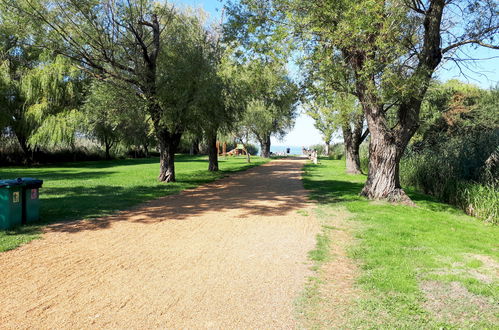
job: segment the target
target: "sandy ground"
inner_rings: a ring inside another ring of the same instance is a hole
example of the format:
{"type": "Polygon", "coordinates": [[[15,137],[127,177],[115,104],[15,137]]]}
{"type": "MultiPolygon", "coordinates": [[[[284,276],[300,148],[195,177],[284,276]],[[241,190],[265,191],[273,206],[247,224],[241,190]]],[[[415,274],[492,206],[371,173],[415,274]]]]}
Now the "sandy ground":
{"type": "Polygon", "coordinates": [[[316,235],[321,229],[314,217],[300,215],[297,211],[313,207],[307,199],[300,177],[304,160],[279,160],[181,194],[152,201],[132,210],[98,220],[58,224],[49,227],[41,240],[37,240],[15,250],[0,254],[0,328],[239,328],[296,328],[294,302],[302,291],[309,271],[306,253],[314,247],[316,235]]]}

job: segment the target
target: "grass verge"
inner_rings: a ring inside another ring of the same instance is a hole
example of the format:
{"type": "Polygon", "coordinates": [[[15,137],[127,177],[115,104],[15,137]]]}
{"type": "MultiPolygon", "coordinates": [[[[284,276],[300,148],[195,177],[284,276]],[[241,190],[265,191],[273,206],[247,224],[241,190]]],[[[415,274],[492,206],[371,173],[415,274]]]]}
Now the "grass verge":
{"type": "MultiPolygon", "coordinates": [[[[306,188],[311,190],[311,197],[322,206],[343,207],[352,214],[353,221],[360,223],[355,233],[358,243],[349,251],[349,255],[361,265],[356,284],[363,293],[350,310],[347,327],[358,328],[493,328],[497,326],[499,309],[499,281],[497,276],[499,261],[499,247],[497,243],[499,227],[483,223],[452,206],[438,202],[429,196],[407,191],[418,207],[411,207],[370,201],[358,196],[366,176],[345,175],[343,161],[322,160],[320,165],[307,165],[305,169],[304,182],[306,188]]],[[[314,299],[313,294],[321,290],[314,288],[310,301],[314,299]]],[[[318,242],[319,250],[323,244],[318,242]]]]}
{"type": "Polygon", "coordinates": [[[134,206],[145,201],[172,194],[210,182],[234,172],[241,171],[265,163],[264,159],[257,157],[252,157],[252,162],[248,164],[243,157],[219,159],[221,171],[217,172],[207,172],[207,157],[179,155],[176,159],[176,172],[177,182],[167,184],[159,183],[156,179],[159,167],[159,159],[135,159],[89,162],[80,162],[28,168],[20,167],[0,168],[0,179],[23,177],[34,177],[45,180],[40,194],[42,201],[41,222],[31,226],[24,226],[6,231],[0,231],[0,252],[12,249],[39,237],[43,226],[55,222],[97,218],[134,206]]]}

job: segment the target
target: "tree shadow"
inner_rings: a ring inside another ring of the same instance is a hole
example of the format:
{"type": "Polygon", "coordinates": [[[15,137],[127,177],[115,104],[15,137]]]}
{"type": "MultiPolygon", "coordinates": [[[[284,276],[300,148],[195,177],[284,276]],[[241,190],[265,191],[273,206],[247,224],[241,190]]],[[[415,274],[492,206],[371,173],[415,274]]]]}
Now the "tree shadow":
{"type": "MultiPolygon", "coordinates": [[[[69,232],[71,233],[88,230],[97,230],[110,227],[114,223],[124,221],[147,224],[169,221],[179,221],[189,219],[195,222],[197,217],[207,213],[217,212],[242,220],[251,216],[284,215],[302,208],[309,203],[301,178],[301,163],[293,162],[285,162],[269,166],[258,167],[204,185],[195,189],[187,189],[176,195],[170,195],[179,192],[185,185],[159,185],[154,187],[142,186],[132,188],[100,186],[90,188],[82,187],[73,187],[63,188],[55,194],[63,197],[46,200],[44,218],[50,218],[52,212],[59,214],[66,208],[67,216],[60,221],[47,227],[47,231],[69,232]],[[96,217],[100,214],[111,214],[110,216],[102,217],[87,221],[67,221],[78,219],[96,217]],[[125,205],[135,205],[145,200],[150,201],[114,214],[125,205]],[[159,194],[168,196],[150,200],[159,194]],[[78,203],[77,207],[72,208],[70,203],[78,203]]],[[[196,179],[193,175],[188,182],[191,187],[206,183],[207,179],[196,179]]]]}
{"type": "MultiPolygon", "coordinates": [[[[36,178],[41,179],[45,181],[52,181],[75,180],[89,180],[96,179],[110,175],[117,172],[111,171],[99,171],[79,172],[75,172],[71,170],[59,170],[56,172],[53,170],[36,170],[36,172],[19,170],[16,173],[15,177],[26,177],[36,176],[36,178]]],[[[14,177],[10,177],[8,178],[13,179],[14,177]]],[[[1,175],[4,176],[9,176],[7,175],[1,175]]]]}

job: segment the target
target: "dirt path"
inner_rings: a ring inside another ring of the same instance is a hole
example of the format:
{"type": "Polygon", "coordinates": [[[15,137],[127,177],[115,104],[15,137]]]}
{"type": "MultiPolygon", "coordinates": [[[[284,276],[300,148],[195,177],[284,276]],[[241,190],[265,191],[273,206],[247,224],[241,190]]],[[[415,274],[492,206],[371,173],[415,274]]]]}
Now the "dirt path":
{"type": "Polygon", "coordinates": [[[12,251],[0,254],[0,328],[261,328],[295,328],[294,301],[302,290],[308,273],[307,252],[313,248],[320,226],[314,218],[300,215],[297,210],[313,207],[307,200],[300,177],[303,160],[281,160],[270,163],[199,188],[146,203],[135,209],[96,221],[86,221],[50,226],[43,238],[12,251]]]}

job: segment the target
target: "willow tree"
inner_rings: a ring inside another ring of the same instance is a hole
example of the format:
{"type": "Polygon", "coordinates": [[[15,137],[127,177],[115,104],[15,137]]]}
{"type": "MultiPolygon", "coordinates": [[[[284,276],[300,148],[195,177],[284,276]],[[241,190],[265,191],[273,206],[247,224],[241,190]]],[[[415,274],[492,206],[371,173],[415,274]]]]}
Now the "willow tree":
{"type": "Polygon", "coordinates": [[[166,123],[166,112],[158,94],[158,62],[164,43],[165,32],[172,21],[176,19],[173,9],[167,4],[161,5],[151,0],[118,0],[114,1],[70,0],[45,1],[41,0],[2,0],[2,4],[9,10],[9,14],[28,19],[35,29],[41,29],[47,32],[47,37],[37,42],[37,46],[49,49],[56,53],[71,59],[84,71],[96,78],[106,81],[113,79],[128,84],[130,88],[143,98],[147,105],[146,109],[152,120],[160,151],[160,173],[158,179],[165,182],[175,181],[175,175],[173,159],[176,145],[180,137],[178,132],[173,132],[166,123]]]}
{"type": "MultiPolygon", "coordinates": [[[[312,100],[308,102],[306,113],[314,119],[316,128],[330,141],[332,135],[335,131],[340,130],[342,134],[345,148],[346,172],[350,174],[358,174],[362,173],[360,162],[360,147],[369,134],[369,130],[365,128],[365,119],[361,108],[355,96],[348,94],[337,92],[327,93],[326,96],[322,90],[322,93],[314,95],[312,100]]],[[[326,143],[327,151],[329,148],[328,141],[326,143]]]]}
{"type": "Polygon", "coordinates": [[[317,98],[314,99],[305,104],[305,113],[309,116],[314,120],[314,126],[320,133],[322,137],[323,141],[325,145],[325,154],[329,156],[330,150],[330,145],[334,135],[338,131],[338,126],[336,120],[335,121],[336,116],[335,109],[328,105],[327,101],[317,98]]]}
{"type": "Polygon", "coordinates": [[[33,35],[23,26],[19,26],[13,19],[2,14],[0,29],[0,101],[2,115],[3,127],[9,127],[14,134],[24,154],[26,162],[32,162],[34,146],[43,146],[66,145],[74,147],[75,133],[78,127],[80,115],[76,109],[81,101],[83,84],[85,77],[65,58],[58,56],[54,57],[48,52],[38,48],[33,43],[44,35],[33,35]]]}
{"type": "Polygon", "coordinates": [[[353,73],[354,92],[360,101],[366,118],[371,136],[369,149],[370,153],[368,178],[362,192],[367,198],[411,203],[400,184],[399,175],[400,160],[411,138],[418,129],[421,105],[432,76],[444,59],[456,59],[459,55],[459,50],[468,45],[499,49],[494,39],[499,29],[498,3],[492,0],[400,0],[388,1],[366,0],[331,0],[318,2],[293,0],[271,0],[263,2],[254,0],[242,0],[237,4],[229,5],[233,27],[263,36],[275,30],[274,25],[286,25],[299,38],[324,48],[324,54],[332,58],[340,56],[342,60],[340,68],[353,73]]]}
{"type": "Polygon", "coordinates": [[[244,77],[246,92],[246,107],[241,124],[247,127],[252,134],[258,141],[260,145],[262,157],[270,158],[271,137],[275,136],[279,138],[285,135],[289,129],[293,127],[297,111],[298,93],[298,88],[294,82],[289,78],[286,68],[278,62],[262,62],[258,60],[253,60],[241,66],[240,70],[244,77]]]}
{"type": "Polygon", "coordinates": [[[148,154],[148,147],[150,143],[150,121],[143,110],[145,105],[142,99],[137,96],[134,91],[129,89],[127,85],[116,81],[112,84],[103,82],[99,80],[94,80],[88,90],[88,94],[82,107],[81,111],[84,117],[83,127],[88,136],[98,141],[104,149],[106,159],[111,159],[111,150],[120,144],[127,145],[134,144],[142,147],[146,155],[148,154]]]}

